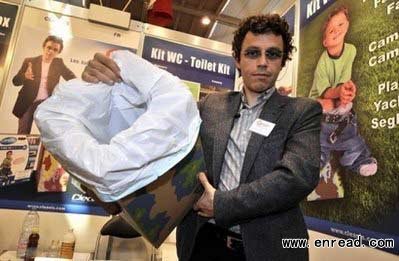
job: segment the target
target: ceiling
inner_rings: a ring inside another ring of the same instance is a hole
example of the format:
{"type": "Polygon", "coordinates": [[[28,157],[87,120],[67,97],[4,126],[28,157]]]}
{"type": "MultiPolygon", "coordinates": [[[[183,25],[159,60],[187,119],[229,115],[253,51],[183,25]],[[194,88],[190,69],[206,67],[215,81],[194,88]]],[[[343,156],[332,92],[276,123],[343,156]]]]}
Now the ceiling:
{"type": "MultiPolygon", "coordinates": [[[[288,0],[283,1],[275,0],[172,0],[168,0],[172,2],[173,15],[173,22],[167,28],[190,34],[212,39],[218,41],[225,42],[230,44],[232,39],[232,34],[237,27],[241,19],[247,16],[259,13],[276,12],[280,13],[288,8],[295,0],[288,0]],[[212,22],[208,25],[203,25],[200,19],[204,16],[208,16],[212,22]]],[[[147,13],[148,5],[153,1],[147,0],[132,0],[130,4],[127,6],[126,11],[130,11],[132,20],[147,22],[147,13]]],[[[79,0],[61,1],[62,2],[85,7],[88,7],[90,3],[100,4],[101,1],[104,6],[122,10],[129,0],[88,0],[90,1],[79,0]]]]}

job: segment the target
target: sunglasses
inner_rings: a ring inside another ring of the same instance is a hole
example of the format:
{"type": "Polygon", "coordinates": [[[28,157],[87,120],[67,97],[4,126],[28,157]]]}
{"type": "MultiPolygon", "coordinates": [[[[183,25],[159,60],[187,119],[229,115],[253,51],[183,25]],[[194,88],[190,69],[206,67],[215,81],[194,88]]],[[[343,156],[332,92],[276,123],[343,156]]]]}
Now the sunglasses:
{"type": "MultiPolygon", "coordinates": [[[[265,51],[265,56],[268,60],[273,61],[281,59],[283,56],[283,51],[278,48],[272,47],[266,50],[265,51]]],[[[262,54],[262,50],[255,48],[249,48],[243,52],[244,56],[250,59],[258,59],[262,54]]]]}

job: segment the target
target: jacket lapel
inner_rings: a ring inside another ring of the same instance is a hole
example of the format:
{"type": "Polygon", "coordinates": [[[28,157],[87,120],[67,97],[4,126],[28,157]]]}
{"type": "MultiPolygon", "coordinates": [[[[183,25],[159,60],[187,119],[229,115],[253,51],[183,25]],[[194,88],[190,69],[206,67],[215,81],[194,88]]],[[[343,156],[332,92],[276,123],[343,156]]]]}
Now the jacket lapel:
{"type": "MultiPolygon", "coordinates": [[[[240,184],[246,181],[247,178],[261,146],[264,139],[268,139],[268,137],[263,136],[259,134],[252,132],[246,151],[240,178],[240,184]]],[[[280,116],[284,106],[287,102],[288,98],[280,95],[276,90],[270,98],[265,104],[259,118],[268,122],[277,123],[278,119],[280,116]]]]}
{"type": "Polygon", "coordinates": [[[41,79],[42,67],[42,56],[39,56],[37,60],[36,58],[36,65],[32,67],[35,68],[37,68],[37,71],[34,72],[35,79],[41,79]]]}
{"type": "Polygon", "coordinates": [[[218,187],[222,165],[224,161],[224,156],[227,146],[228,141],[233,125],[235,116],[238,111],[241,101],[241,96],[239,92],[235,92],[229,94],[225,100],[221,101],[222,103],[225,102],[225,104],[220,104],[224,108],[223,113],[217,114],[217,121],[213,147],[213,167],[212,165],[214,186],[218,187]]]}

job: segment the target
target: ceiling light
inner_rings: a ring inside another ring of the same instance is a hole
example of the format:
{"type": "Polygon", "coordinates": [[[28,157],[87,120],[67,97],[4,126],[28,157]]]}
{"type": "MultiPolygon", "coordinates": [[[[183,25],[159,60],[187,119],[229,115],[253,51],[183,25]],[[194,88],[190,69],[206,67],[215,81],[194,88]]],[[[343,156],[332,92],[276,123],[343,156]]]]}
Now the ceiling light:
{"type": "Polygon", "coordinates": [[[204,25],[209,25],[211,21],[209,17],[208,16],[204,16],[203,18],[202,16],[201,23],[204,25]]]}

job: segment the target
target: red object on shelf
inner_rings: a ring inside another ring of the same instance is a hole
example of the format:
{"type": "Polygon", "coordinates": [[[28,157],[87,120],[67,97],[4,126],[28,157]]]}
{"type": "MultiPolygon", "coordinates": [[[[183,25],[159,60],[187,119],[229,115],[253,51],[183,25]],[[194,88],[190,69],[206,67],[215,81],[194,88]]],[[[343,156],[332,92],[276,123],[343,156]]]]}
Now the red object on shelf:
{"type": "Polygon", "coordinates": [[[149,9],[147,15],[147,21],[148,23],[156,25],[165,27],[170,25],[173,23],[173,19],[172,0],[156,0],[152,7],[152,9],[149,9]]]}

